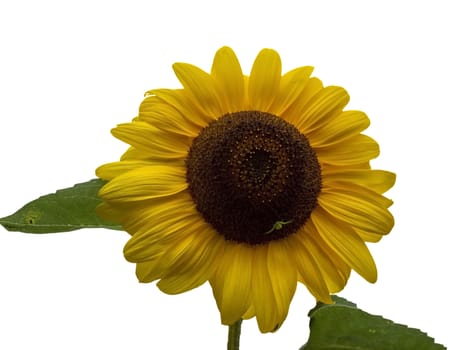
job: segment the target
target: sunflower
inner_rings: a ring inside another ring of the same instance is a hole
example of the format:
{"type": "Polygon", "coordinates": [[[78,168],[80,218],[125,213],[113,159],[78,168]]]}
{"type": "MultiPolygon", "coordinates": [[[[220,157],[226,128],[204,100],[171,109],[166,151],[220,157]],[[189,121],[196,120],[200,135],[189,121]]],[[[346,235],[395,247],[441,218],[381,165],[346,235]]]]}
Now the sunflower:
{"type": "Polygon", "coordinates": [[[324,87],[320,80],[311,76],[313,67],[299,67],[282,75],[280,58],[276,50],[264,49],[259,53],[248,76],[243,74],[238,60],[232,49],[224,46],[216,53],[210,74],[188,63],[173,64],[174,72],[182,85],[182,89],[159,89],[148,91],[133,122],[118,125],[111,134],[130,145],[119,161],[99,166],[97,176],[108,181],[99,193],[103,201],[98,209],[101,216],[119,222],[131,236],[124,249],[125,259],[136,264],[136,274],[140,282],[158,281],[157,286],[167,294],[183,293],[209,281],[224,325],[230,325],[241,319],[256,317],[261,333],[277,330],[286,318],[298,282],[302,283],[318,301],[331,304],[330,294],[343,290],[352,269],[372,284],[377,278],[376,266],[365,242],[377,242],[393,228],[394,220],[388,209],[393,202],[382,195],[396,182],[392,172],[371,169],[369,161],[379,155],[379,145],[371,138],[361,133],[371,123],[362,111],[343,110],[350,97],[343,88],[335,86],[324,87]]]}

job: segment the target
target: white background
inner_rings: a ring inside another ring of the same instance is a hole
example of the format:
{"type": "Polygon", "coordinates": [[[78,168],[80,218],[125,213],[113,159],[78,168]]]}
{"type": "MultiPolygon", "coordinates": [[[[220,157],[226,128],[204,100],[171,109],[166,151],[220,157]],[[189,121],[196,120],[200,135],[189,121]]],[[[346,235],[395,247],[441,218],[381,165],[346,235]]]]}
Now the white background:
{"type": "MultiPolygon", "coordinates": [[[[365,310],[426,331],[440,343],[449,344],[447,329],[448,206],[447,165],[448,140],[445,121],[448,117],[448,12],[443,1],[226,1],[1,1],[0,9],[0,216],[6,216],[38,196],[93,178],[95,167],[118,158],[127,147],[109,134],[110,128],[135,116],[144,92],[152,88],[180,86],[170,68],[175,61],[191,62],[209,71],[215,50],[226,44],[234,48],[247,74],[259,49],[272,47],[281,54],[285,71],[301,65],[315,65],[315,74],[327,85],[343,85],[351,95],[350,109],[365,110],[373,122],[367,132],[381,144],[381,155],[374,163],[374,167],[396,171],[398,184],[387,194],[395,200],[392,210],[396,218],[396,226],[388,237],[370,247],[378,264],[379,280],[373,286],[354,274],[342,294],[365,310]]],[[[0,228],[0,349],[225,349],[227,328],[220,325],[219,316],[209,285],[178,296],[165,295],[153,284],[139,284],[134,275],[134,266],[123,259],[122,248],[128,238],[127,233],[102,230],[88,230],[52,235],[37,236],[6,231],[0,228]]],[[[254,319],[243,324],[242,349],[298,349],[306,340],[308,332],[307,312],[315,303],[304,287],[299,287],[284,326],[275,334],[260,335],[254,319]]]]}

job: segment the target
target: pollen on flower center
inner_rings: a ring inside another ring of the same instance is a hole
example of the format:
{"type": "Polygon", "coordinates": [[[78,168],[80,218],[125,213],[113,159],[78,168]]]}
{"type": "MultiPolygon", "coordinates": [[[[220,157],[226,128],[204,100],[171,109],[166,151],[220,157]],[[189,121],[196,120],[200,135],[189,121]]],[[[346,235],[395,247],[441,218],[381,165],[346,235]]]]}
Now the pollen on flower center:
{"type": "Polygon", "coordinates": [[[306,137],[292,125],[275,115],[258,111],[243,111],[225,115],[205,127],[192,143],[186,162],[187,168],[187,180],[190,192],[198,210],[209,224],[227,240],[252,244],[259,244],[283,238],[295,232],[306,222],[315,206],[321,187],[321,173],[317,158],[306,137]]]}

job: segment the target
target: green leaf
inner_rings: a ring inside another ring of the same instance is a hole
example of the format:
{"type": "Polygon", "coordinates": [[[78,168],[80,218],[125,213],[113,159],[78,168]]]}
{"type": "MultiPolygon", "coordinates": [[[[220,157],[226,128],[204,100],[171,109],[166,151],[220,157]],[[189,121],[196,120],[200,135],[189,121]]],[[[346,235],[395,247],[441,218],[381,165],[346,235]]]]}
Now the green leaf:
{"type": "Polygon", "coordinates": [[[438,350],[447,349],[442,345],[436,344],[434,340],[421,331],[403,325],[397,324],[380,316],[372,315],[357,308],[356,305],[342,298],[334,296],[335,304],[329,305],[319,304],[309,312],[310,322],[310,335],[307,343],[299,350],[438,350]]]}
{"type": "Polygon", "coordinates": [[[18,231],[30,233],[50,233],[70,231],[85,228],[103,228],[120,230],[121,226],[115,223],[104,221],[96,215],[96,206],[102,201],[97,195],[99,190],[106,182],[97,178],[84,183],[78,184],[73,187],[59,190],[55,193],[46,195],[30,202],[13,214],[0,219],[0,224],[10,231],[18,231]]]}

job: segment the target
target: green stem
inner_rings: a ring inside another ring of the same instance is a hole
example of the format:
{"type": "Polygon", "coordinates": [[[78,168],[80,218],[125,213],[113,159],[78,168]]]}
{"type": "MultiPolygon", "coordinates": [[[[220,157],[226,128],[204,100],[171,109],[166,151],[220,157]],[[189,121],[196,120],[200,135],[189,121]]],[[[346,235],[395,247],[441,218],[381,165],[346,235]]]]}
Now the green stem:
{"type": "Polygon", "coordinates": [[[242,320],[241,319],[229,326],[228,335],[228,339],[227,350],[239,350],[240,337],[242,320]]]}

